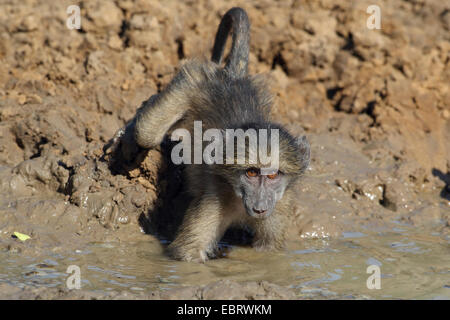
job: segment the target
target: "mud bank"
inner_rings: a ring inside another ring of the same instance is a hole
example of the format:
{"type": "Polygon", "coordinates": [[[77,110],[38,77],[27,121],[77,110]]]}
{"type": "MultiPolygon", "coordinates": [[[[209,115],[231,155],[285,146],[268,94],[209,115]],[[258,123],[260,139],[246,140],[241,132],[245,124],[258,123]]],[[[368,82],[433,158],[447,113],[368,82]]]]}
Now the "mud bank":
{"type": "MultiPolygon", "coordinates": [[[[232,5],[246,8],[252,22],[250,72],[267,74],[277,100],[272,115],[294,133],[307,135],[312,147],[312,162],[298,195],[295,211],[291,213],[290,240],[339,239],[346,234],[371,230],[394,230],[399,224],[426,230],[436,235],[448,250],[450,231],[450,89],[450,8],[442,1],[379,1],[382,15],[382,30],[369,30],[366,26],[368,1],[231,1],[199,1],[194,3],[177,1],[81,1],[81,30],[69,30],[66,26],[68,0],[54,3],[38,0],[21,1],[1,1],[0,6],[0,247],[5,260],[25,257],[39,259],[56,255],[66,256],[93,243],[118,243],[154,242],[159,255],[176,228],[181,208],[186,201],[182,194],[182,168],[175,167],[167,161],[164,147],[144,153],[135,166],[114,161],[107,142],[130,119],[140,104],[167,84],[182,59],[209,54],[220,17],[232,5]],[[10,236],[17,231],[28,235],[32,238],[24,242],[10,236]]],[[[47,287],[39,283],[25,285],[5,271],[0,273],[0,296],[11,298],[246,298],[305,298],[301,291],[263,281],[270,277],[263,275],[256,283],[223,282],[137,294],[130,291],[108,293],[91,291],[73,292],[47,287]]],[[[443,256],[440,272],[450,272],[443,256]]]]}

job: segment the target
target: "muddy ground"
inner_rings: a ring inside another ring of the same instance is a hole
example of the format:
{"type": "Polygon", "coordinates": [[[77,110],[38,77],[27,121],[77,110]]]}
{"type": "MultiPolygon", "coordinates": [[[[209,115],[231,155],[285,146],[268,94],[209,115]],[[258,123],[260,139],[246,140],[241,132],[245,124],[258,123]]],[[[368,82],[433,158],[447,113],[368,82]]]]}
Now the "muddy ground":
{"type": "MultiPolygon", "coordinates": [[[[251,43],[250,72],[266,74],[275,96],[274,117],[296,134],[305,133],[312,145],[312,161],[300,190],[289,233],[291,240],[340,237],[343,232],[354,232],[401,223],[433,231],[448,242],[450,231],[450,4],[442,0],[386,1],[207,1],[99,0],[81,1],[81,30],[69,30],[66,25],[68,1],[23,0],[0,0],[0,250],[10,256],[40,256],[49,253],[62,255],[94,242],[134,242],[169,238],[176,228],[172,215],[183,200],[178,198],[183,184],[179,179],[182,169],[173,167],[166,160],[163,148],[149,151],[136,168],[112,164],[107,142],[133,115],[140,104],[167,84],[183,59],[210,54],[216,29],[222,15],[230,6],[239,5],[246,9],[251,20],[251,43]],[[366,8],[377,3],[381,9],[381,30],[368,30],[366,8]],[[11,236],[16,230],[32,238],[24,242],[11,236]]],[[[12,284],[0,277],[0,297],[13,298],[278,298],[302,298],[293,289],[266,282],[223,282],[139,295],[131,292],[98,293],[12,284]]]]}

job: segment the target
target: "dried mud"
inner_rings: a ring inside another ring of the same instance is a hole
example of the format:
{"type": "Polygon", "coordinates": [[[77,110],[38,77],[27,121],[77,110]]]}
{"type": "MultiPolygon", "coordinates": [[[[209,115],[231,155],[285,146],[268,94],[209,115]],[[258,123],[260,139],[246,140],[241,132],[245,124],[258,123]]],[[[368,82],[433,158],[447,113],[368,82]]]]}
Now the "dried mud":
{"type": "MultiPolygon", "coordinates": [[[[378,1],[382,15],[382,30],[368,30],[366,8],[374,1],[198,1],[192,2],[139,0],[81,1],[81,30],[69,30],[66,25],[68,1],[49,2],[42,0],[13,1],[1,0],[0,9],[0,250],[9,256],[40,257],[50,253],[64,255],[92,243],[133,243],[153,239],[170,240],[186,200],[182,191],[182,168],[172,166],[166,157],[167,145],[140,155],[138,165],[129,166],[114,159],[108,144],[114,135],[134,114],[139,105],[167,84],[183,59],[209,54],[220,17],[230,6],[239,5],[246,9],[252,22],[250,72],[266,74],[276,99],[272,115],[296,134],[305,133],[312,145],[312,162],[300,188],[289,234],[290,240],[338,238],[344,233],[379,228],[391,228],[399,223],[435,232],[448,246],[450,234],[450,67],[450,6],[444,1],[378,1]],[[10,236],[18,230],[32,238],[24,243],[10,236]]],[[[0,276],[0,298],[92,298],[96,299],[213,298],[274,298],[289,299],[307,297],[294,289],[267,282],[220,281],[205,285],[136,294],[130,291],[105,293],[17,285],[0,276]]]]}

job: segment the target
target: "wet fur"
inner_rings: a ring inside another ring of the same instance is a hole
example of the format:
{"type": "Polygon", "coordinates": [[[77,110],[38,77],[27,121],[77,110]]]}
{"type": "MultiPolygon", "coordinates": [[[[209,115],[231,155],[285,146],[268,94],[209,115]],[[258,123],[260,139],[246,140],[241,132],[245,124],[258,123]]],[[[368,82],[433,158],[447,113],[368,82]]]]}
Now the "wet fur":
{"type": "Polygon", "coordinates": [[[176,128],[187,128],[193,137],[193,121],[202,120],[204,132],[207,128],[230,129],[263,128],[267,129],[276,128],[280,130],[280,168],[290,180],[282,198],[276,204],[273,214],[264,219],[255,219],[246,214],[242,200],[236,193],[234,177],[237,171],[245,169],[246,165],[217,165],[195,164],[187,165],[185,170],[188,189],[194,199],[188,209],[175,239],[168,247],[168,252],[173,258],[189,261],[205,261],[215,255],[218,242],[229,227],[233,225],[249,226],[254,232],[253,246],[259,249],[278,249],[284,246],[288,212],[292,210],[290,206],[295,196],[292,187],[309,164],[309,145],[305,138],[294,138],[281,126],[271,122],[269,114],[272,101],[268,88],[260,76],[247,76],[249,41],[249,25],[246,12],[239,8],[233,8],[224,17],[218,31],[211,61],[195,59],[184,63],[172,81],[160,94],[153,96],[139,109],[133,123],[136,143],[142,148],[155,148],[162,142],[165,135],[176,128]],[[220,66],[225,41],[230,31],[234,32],[231,54],[224,68],[220,66]]]}

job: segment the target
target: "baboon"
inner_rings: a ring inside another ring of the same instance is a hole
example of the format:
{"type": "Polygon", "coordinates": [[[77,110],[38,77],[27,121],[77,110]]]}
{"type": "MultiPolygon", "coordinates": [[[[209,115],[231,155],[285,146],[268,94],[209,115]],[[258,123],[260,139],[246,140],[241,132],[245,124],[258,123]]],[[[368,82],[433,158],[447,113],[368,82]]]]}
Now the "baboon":
{"type": "MultiPolygon", "coordinates": [[[[193,133],[193,121],[202,121],[203,129],[216,128],[221,130],[232,129],[266,129],[270,139],[272,129],[277,129],[279,161],[276,171],[264,172],[268,164],[248,162],[250,150],[246,150],[246,162],[242,163],[187,164],[184,171],[188,190],[193,199],[188,208],[174,240],[166,249],[174,259],[203,262],[216,255],[218,242],[229,227],[235,225],[249,227],[253,233],[253,246],[258,249],[278,249],[284,246],[288,214],[295,196],[293,186],[309,165],[310,147],[306,137],[294,137],[282,126],[271,121],[269,112],[272,104],[272,99],[265,81],[259,76],[248,76],[250,25],[246,12],[241,8],[236,7],[229,10],[222,19],[216,35],[211,61],[204,59],[195,59],[185,62],[166,88],[143,104],[125,130],[120,133],[122,141],[122,152],[127,153],[129,158],[140,148],[156,148],[173,128],[185,128],[193,133]],[[232,36],[231,50],[224,67],[221,66],[226,42],[230,32],[232,36]]],[[[252,148],[246,139],[245,146],[252,148]]]]}

